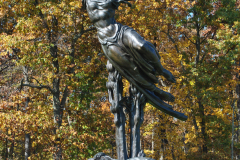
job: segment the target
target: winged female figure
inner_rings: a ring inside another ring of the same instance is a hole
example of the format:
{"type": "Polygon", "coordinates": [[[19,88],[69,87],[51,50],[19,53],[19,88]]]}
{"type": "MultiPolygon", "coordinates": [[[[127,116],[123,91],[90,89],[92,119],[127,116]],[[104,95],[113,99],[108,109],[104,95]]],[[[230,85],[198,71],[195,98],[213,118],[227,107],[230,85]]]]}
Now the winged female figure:
{"type": "Polygon", "coordinates": [[[142,37],[132,28],[128,26],[117,23],[114,17],[115,13],[121,3],[126,3],[130,6],[129,0],[83,0],[83,7],[87,10],[89,17],[91,21],[97,29],[97,35],[100,43],[105,54],[109,59],[129,76],[134,81],[140,86],[144,89],[149,91],[154,94],[162,100],[169,101],[173,102],[175,99],[173,95],[158,88],[154,84],[158,82],[157,75],[162,75],[169,81],[175,83],[176,81],[173,75],[161,65],[160,58],[159,54],[155,48],[154,45],[147,41],[142,37]]]}

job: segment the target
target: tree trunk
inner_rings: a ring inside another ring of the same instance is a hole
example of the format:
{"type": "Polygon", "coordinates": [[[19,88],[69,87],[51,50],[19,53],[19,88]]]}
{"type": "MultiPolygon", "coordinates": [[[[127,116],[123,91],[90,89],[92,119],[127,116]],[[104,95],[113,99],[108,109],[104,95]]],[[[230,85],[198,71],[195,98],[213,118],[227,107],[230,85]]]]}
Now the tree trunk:
{"type": "MultiPolygon", "coordinates": [[[[25,160],[29,159],[27,158],[30,157],[30,150],[31,146],[30,141],[30,135],[29,133],[25,133],[25,154],[24,152],[25,160]]],[[[28,67],[26,66],[23,67],[23,72],[25,84],[30,84],[28,76],[28,67]]],[[[28,96],[25,103],[25,110],[27,110],[28,105],[30,101],[30,99],[28,96]]]]}
{"type": "MultiPolygon", "coordinates": [[[[155,157],[159,157],[160,160],[165,160],[165,149],[166,149],[165,147],[168,143],[168,141],[166,137],[166,131],[165,127],[166,127],[164,123],[162,122],[158,124],[160,124],[162,125],[162,126],[158,135],[157,135],[161,141],[160,150],[159,148],[158,152],[155,153],[155,157]]],[[[163,117],[159,115],[157,116],[159,116],[159,120],[158,121],[162,119],[163,119],[163,117]]]]}
{"type": "Polygon", "coordinates": [[[13,140],[11,144],[9,155],[9,159],[7,160],[13,160],[14,147],[15,139],[15,133],[12,133],[13,140]]]}
{"type": "MultiPolygon", "coordinates": [[[[154,145],[155,131],[155,127],[154,125],[152,132],[152,154],[154,154],[154,145]]],[[[154,122],[154,118],[152,116],[152,124],[154,122]]]]}
{"type": "Polygon", "coordinates": [[[185,138],[187,131],[188,130],[184,129],[183,136],[182,140],[184,145],[183,148],[184,146],[184,154],[186,154],[187,156],[188,150],[187,146],[185,142],[186,138],[185,138]]]}
{"type": "Polygon", "coordinates": [[[201,131],[203,138],[203,142],[202,149],[203,153],[208,153],[207,144],[206,145],[207,141],[207,135],[205,130],[206,128],[205,115],[204,113],[205,109],[204,111],[204,106],[202,104],[200,100],[198,100],[199,108],[199,112],[201,116],[202,120],[201,124],[200,122],[201,126],[201,131]]]}
{"type": "MultiPolygon", "coordinates": [[[[62,121],[63,109],[61,107],[59,97],[59,89],[58,92],[54,94],[53,95],[53,103],[54,117],[54,121],[57,125],[57,127],[55,129],[54,134],[57,134],[57,129],[59,129],[62,123],[62,121]]],[[[54,145],[56,150],[56,151],[53,155],[53,159],[56,160],[61,160],[62,158],[62,153],[61,142],[60,138],[57,138],[54,145]]],[[[57,86],[59,83],[59,82],[56,78],[53,84],[53,85],[57,86]]]]}
{"type": "Polygon", "coordinates": [[[28,160],[28,157],[30,157],[30,146],[31,148],[30,143],[31,145],[30,140],[30,134],[25,134],[25,160],[28,160]]]}
{"type": "Polygon", "coordinates": [[[175,160],[176,160],[176,158],[174,154],[174,146],[172,144],[172,151],[171,149],[172,155],[172,159],[175,160]]]}
{"type": "MultiPolygon", "coordinates": [[[[53,105],[54,119],[54,123],[58,124],[54,130],[54,134],[57,134],[57,129],[60,129],[60,127],[62,123],[63,109],[66,102],[67,94],[67,86],[66,86],[62,100],[62,102],[60,102],[60,78],[53,78],[52,84],[53,90],[52,94],[53,96],[53,105]]],[[[52,59],[52,64],[55,70],[54,71],[54,76],[58,77],[59,71],[58,53],[58,49],[56,43],[56,39],[57,39],[56,35],[58,34],[57,27],[58,27],[58,23],[57,19],[53,16],[52,20],[53,20],[54,27],[56,27],[56,30],[54,30],[55,34],[52,34],[52,43],[55,45],[50,47],[50,52],[52,59]]],[[[57,138],[54,145],[56,151],[53,155],[53,159],[56,160],[61,160],[62,158],[62,157],[61,139],[57,138]]]]}
{"type": "MultiPolygon", "coordinates": [[[[65,106],[68,94],[68,86],[66,86],[61,100],[60,102],[60,94],[59,87],[60,79],[56,78],[53,81],[53,91],[54,89],[53,98],[53,105],[54,119],[54,123],[58,124],[57,125],[54,131],[54,134],[57,134],[57,129],[60,129],[61,125],[62,125],[63,109],[65,106]]],[[[57,138],[54,145],[55,145],[56,152],[53,155],[53,159],[56,160],[61,160],[62,158],[62,157],[61,139],[57,138]]]]}
{"type": "Polygon", "coordinates": [[[168,144],[168,140],[166,138],[165,140],[166,134],[166,130],[165,129],[161,129],[161,144],[159,152],[155,153],[158,154],[155,156],[160,156],[160,160],[165,160],[165,145],[168,144]],[[163,137],[165,138],[162,138],[163,137]]]}
{"type": "Polygon", "coordinates": [[[233,160],[233,155],[234,157],[233,153],[234,155],[234,113],[235,107],[234,108],[235,104],[235,103],[233,100],[232,107],[232,111],[233,109],[232,114],[232,132],[231,145],[231,160],[233,160]]]}
{"type": "MultiPolygon", "coordinates": [[[[5,143],[6,141],[5,145],[5,149],[4,160],[7,160],[8,158],[8,140],[9,139],[5,138],[5,143]]],[[[8,135],[8,128],[6,131],[8,135]]]]}
{"type": "MultiPolygon", "coordinates": [[[[237,84],[236,88],[237,100],[236,116],[236,121],[237,123],[236,128],[237,128],[236,133],[236,143],[238,144],[240,141],[239,142],[240,136],[239,138],[240,132],[240,84],[237,84]]],[[[240,153],[236,153],[236,160],[240,159],[240,153]]],[[[240,74],[238,73],[237,72],[237,78],[239,82],[240,80],[240,74]]],[[[238,66],[240,66],[240,60],[238,63],[238,66]]]]}

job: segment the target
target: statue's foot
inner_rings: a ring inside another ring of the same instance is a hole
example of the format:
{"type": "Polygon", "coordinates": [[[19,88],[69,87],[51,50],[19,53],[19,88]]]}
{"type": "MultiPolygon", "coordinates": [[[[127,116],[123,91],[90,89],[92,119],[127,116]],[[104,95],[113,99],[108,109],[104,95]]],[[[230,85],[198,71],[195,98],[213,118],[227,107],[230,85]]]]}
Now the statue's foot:
{"type": "Polygon", "coordinates": [[[138,157],[146,157],[146,155],[142,149],[138,154],[138,157]]]}
{"type": "Polygon", "coordinates": [[[113,159],[105,154],[105,153],[100,152],[98,153],[93,157],[95,158],[91,158],[87,160],[115,160],[117,159],[113,159]]]}
{"type": "Polygon", "coordinates": [[[163,100],[167,101],[174,102],[175,98],[172,94],[169,93],[159,89],[156,89],[154,92],[155,94],[163,100]]]}

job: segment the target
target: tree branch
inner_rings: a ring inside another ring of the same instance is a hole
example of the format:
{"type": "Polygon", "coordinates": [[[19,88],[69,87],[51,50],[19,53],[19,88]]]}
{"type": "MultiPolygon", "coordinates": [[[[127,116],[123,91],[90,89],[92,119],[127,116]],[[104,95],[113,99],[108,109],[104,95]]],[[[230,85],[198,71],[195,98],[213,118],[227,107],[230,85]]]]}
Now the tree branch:
{"type": "Polygon", "coordinates": [[[174,45],[177,52],[178,54],[179,52],[179,50],[176,44],[175,45],[175,40],[171,37],[169,33],[169,28],[167,33],[166,33],[168,37],[172,42],[174,45]]]}
{"type": "Polygon", "coordinates": [[[208,32],[206,36],[200,43],[201,44],[206,40],[211,33],[212,32],[208,32]]]}
{"type": "Polygon", "coordinates": [[[223,55],[227,55],[229,52],[230,51],[234,49],[236,49],[234,48],[238,45],[234,45],[230,48],[228,48],[227,52],[223,55]]]}
{"type": "MultiPolygon", "coordinates": [[[[42,20],[43,26],[43,27],[47,29],[47,38],[50,42],[50,37],[51,33],[48,25],[42,12],[40,8],[39,11],[39,15],[42,20]]],[[[39,3],[38,0],[35,0],[35,3],[34,4],[36,8],[39,3]]]]}
{"type": "Polygon", "coordinates": [[[192,43],[195,44],[197,44],[193,42],[184,32],[179,32],[182,33],[184,36],[185,37],[192,43]]]}
{"type": "MultiPolygon", "coordinates": [[[[181,53],[180,52],[177,45],[176,45],[175,41],[171,36],[169,32],[169,28],[167,33],[163,31],[161,32],[165,33],[172,42],[174,45],[177,52],[177,53],[181,53]]],[[[183,62],[180,62],[183,70],[185,73],[185,69],[182,63],[183,62]]]]}
{"type": "Polygon", "coordinates": [[[74,41],[75,43],[78,39],[79,38],[85,33],[96,29],[95,27],[90,27],[89,29],[83,30],[81,32],[74,36],[73,42],[74,41]]]}
{"type": "Polygon", "coordinates": [[[10,67],[14,66],[14,64],[10,65],[9,65],[5,67],[0,69],[0,73],[4,73],[2,72],[10,67]]]}
{"type": "Polygon", "coordinates": [[[25,41],[32,41],[36,42],[37,41],[42,40],[42,37],[38,37],[40,38],[29,39],[25,41]]]}
{"type": "Polygon", "coordinates": [[[27,86],[28,87],[40,89],[40,90],[44,88],[47,89],[52,93],[54,93],[54,92],[51,88],[51,87],[44,85],[39,84],[41,85],[39,86],[29,84],[25,84],[23,83],[24,79],[21,80],[20,90],[21,92],[22,87],[27,86]]]}

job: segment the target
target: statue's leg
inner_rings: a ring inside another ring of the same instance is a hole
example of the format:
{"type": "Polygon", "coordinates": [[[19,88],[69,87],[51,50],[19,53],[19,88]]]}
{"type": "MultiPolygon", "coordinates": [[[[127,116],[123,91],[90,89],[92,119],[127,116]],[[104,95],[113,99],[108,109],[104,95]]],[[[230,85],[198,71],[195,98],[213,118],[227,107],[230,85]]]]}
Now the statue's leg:
{"type": "Polygon", "coordinates": [[[107,70],[109,71],[109,75],[107,85],[109,97],[109,102],[111,103],[111,107],[110,109],[111,111],[114,115],[114,122],[116,126],[116,144],[117,150],[118,160],[126,160],[127,158],[127,153],[125,135],[125,115],[123,111],[123,107],[120,103],[120,102],[122,99],[123,86],[122,81],[121,75],[119,73],[112,65],[108,60],[107,65],[107,70]]]}
{"type": "Polygon", "coordinates": [[[131,84],[129,91],[130,93],[131,102],[132,102],[130,111],[129,113],[131,133],[130,138],[130,158],[137,157],[140,153],[141,148],[140,143],[140,128],[142,124],[144,119],[144,115],[143,108],[145,106],[146,102],[146,100],[143,94],[142,94],[131,84]]]}

